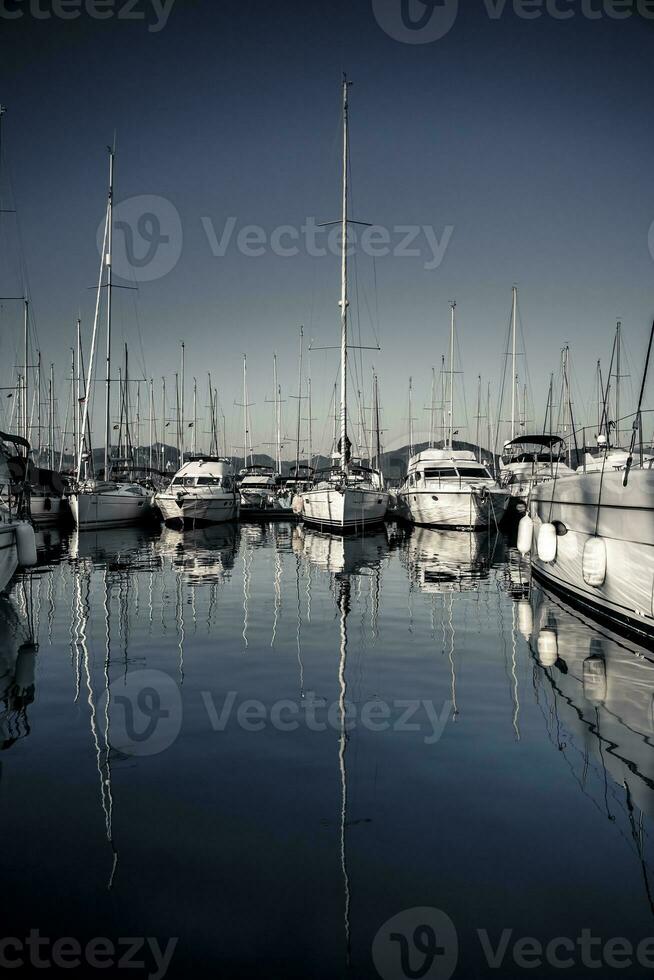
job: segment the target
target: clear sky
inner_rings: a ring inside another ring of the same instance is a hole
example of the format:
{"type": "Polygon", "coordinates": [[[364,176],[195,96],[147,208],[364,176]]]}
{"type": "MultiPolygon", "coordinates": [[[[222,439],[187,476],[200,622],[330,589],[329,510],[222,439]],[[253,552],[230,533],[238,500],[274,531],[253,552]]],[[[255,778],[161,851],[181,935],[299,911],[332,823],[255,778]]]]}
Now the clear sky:
{"type": "MultiPolygon", "coordinates": [[[[608,360],[616,317],[622,317],[636,388],[654,307],[652,162],[654,158],[651,73],[654,21],[604,0],[560,0],[529,20],[538,7],[478,1],[425,6],[420,0],[353,0],[325,3],[176,0],[165,14],[154,0],[104,0],[105,19],[96,19],[81,0],[78,19],[45,18],[47,0],[2,0],[0,15],[0,101],[9,108],[3,120],[4,154],[10,169],[38,342],[45,362],[56,361],[58,384],[65,379],[78,311],[89,339],[99,258],[96,235],[105,209],[108,145],[117,131],[116,202],[126,201],[113,259],[120,270],[127,247],[137,262],[118,283],[138,282],[138,290],[115,291],[116,355],[124,337],[129,341],[133,375],[173,379],[183,338],[187,349],[187,405],[194,375],[206,403],[206,371],[212,372],[235,444],[242,444],[238,419],[243,351],[248,355],[253,441],[261,449],[271,438],[272,352],[278,352],[287,434],[293,432],[299,323],[318,347],[338,343],[339,267],[336,255],[315,256],[306,220],[331,221],[340,213],[340,78],[344,69],[351,78],[351,155],[353,217],[382,226],[390,254],[359,254],[352,284],[352,314],[364,344],[382,343],[382,352],[364,355],[365,386],[373,360],[380,379],[387,447],[406,441],[408,378],[414,377],[416,428],[426,428],[431,369],[448,347],[448,300],[457,299],[458,335],[470,420],[475,413],[477,375],[499,389],[513,282],[518,284],[536,426],[541,426],[550,372],[558,369],[561,345],[571,344],[579,418],[592,399],[596,359],[608,360]],[[423,15],[444,36],[424,43],[406,23],[423,15]],[[247,225],[259,226],[265,242],[243,242],[247,225]]],[[[327,449],[329,400],[337,368],[335,350],[312,353],[314,443],[327,449]]],[[[10,385],[21,331],[17,304],[0,304],[0,385],[10,385]]],[[[0,214],[2,296],[19,292],[16,221],[0,214]]],[[[2,207],[10,198],[5,171],[2,207]]]]}

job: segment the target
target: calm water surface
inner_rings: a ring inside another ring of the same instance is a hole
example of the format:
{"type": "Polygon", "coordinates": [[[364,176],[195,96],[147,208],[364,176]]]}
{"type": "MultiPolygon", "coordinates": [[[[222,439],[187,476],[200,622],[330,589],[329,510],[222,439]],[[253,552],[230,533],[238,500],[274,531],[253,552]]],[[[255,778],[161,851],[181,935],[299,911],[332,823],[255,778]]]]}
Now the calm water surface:
{"type": "MultiPolygon", "coordinates": [[[[128,530],[51,539],[41,566],[0,601],[0,669],[3,691],[0,815],[2,827],[2,935],[24,942],[34,929],[50,941],[73,936],[81,945],[102,936],[118,947],[124,937],[155,937],[162,948],[177,938],[167,976],[351,978],[610,976],[651,975],[654,945],[636,955],[637,944],[654,933],[651,873],[654,760],[654,654],[598,629],[534,585],[504,538],[425,530],[387,532],[347,541],[279,523],[186,533],[128,530]],[[543,947],[526,959],[520,959],[529,936],[543,947]],[[578,941],[586,929],[596,941],[589,949],[578,941]]],[[[148,946],[134,957],[143,968],[50,967],[69,976],[158,975],[148,946]]],[[[6,956],[26,960],[12,975],[30,975],[28,954],[14,946],[6,956]]]]}

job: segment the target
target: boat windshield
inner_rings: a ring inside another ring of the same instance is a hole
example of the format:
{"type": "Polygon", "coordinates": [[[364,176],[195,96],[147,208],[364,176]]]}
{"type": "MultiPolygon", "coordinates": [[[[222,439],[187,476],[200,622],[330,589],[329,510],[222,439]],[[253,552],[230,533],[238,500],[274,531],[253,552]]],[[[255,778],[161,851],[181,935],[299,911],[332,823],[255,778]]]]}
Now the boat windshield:
{"type": "Polygon", "coordinates": [[[446,467],[432,468],[426,468],[424,471],[424,477],[427,481],[431,479],[458,478],[463,477],[467,478],[488,479],[492,479],[490,473],[484,466],[472,463],[446,467]]]}

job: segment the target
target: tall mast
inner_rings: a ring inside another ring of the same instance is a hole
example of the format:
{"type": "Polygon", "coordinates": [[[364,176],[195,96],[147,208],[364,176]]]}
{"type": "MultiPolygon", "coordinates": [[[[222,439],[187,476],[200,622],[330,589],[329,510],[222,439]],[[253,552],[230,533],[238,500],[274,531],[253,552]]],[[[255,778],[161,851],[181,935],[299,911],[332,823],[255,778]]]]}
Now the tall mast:
{"type": "MultiPolygon", "coordinates": [[[[25,366],[23,380],[23,402],[22,406],[23,412],[23,436],[29,443],[29,409],[28,405],[29,377],[29,299],[24,299],[24,362],[25,366]]],[[[24,451],[28,456],[28,449],[24,451]]]]}
{"type": "Polygon", "coordinates": [[[448,448],[452,449],[453,433],[454,386],[454,353],[455,331],[455,315],[456,301],[452,301],[450,305],[451,309],[450,349],[449,386],[449,414],[448,437],[447,442],[448,448]]]}
{"type": "Polygon", "coordinates": [[[49,389],[49,448],[48,452],[49,466],[49,470],[54,470],[54,455],[55,449],[54,445],[55,437],[55,427],[54,412],[55,408],[54,393],[54,365],[52,362],[50,366],[49,389]]]}
{"type": "MultiPolygon", "coordinates": [[[[82,419],[82,396],[81,383],[83,367],[82,362],[81,320],[81,318],[77,318],[76,341],[76,389],[75,412],[75,422],[76,432],[78,423],[81,431],[82,419]]],[[[79,460],[77,437],[75,443],[75,469],[77,472],[79,460]]],[[[83,433],[81,433],[83,439],[83,433]]]]}
{"type": "Polygon", "coordinates": [[[310,376],[307,380],[308,413],[308,458],[309,466],[312,466],[313,453],[312,448],[312,417],[311,419],[312,407],[311,380],[310,376]]]}
{"type": "Polygon", "coordinates": [[[183,341],[181,344],[181,383],[180,406],[180,466],[184,463],[185,449],[185,345],[183,341]]]}
{"type": "Polygon", "coordinates": [[[303,326],[300,326],[299,368],[298,369],[298,399],[297,418],[296,441],[296,465],[295,474],[297,478],[298,473],[300,457],[301,414],[302,390],[302,377],[303,355],[303,326]]]}
{"type": "Polygon", "coordinates": [[[373,408],[375,423],[375,468],[381,471],[380,459],[381,457],[380,432],[379,398],[378,395],[378,379],[376,374],[373,375],[373,408]]]}
{"type": "Polygon", "coordinates": [[[434,443],[434,425],[435,403],[435,370],[432,366],[431,394],[430,405],[430,419],[429,442],[429,447],[433,449],[434,443]]]}
{"type": "Polygon", "coordinates": [[[495,473],[495,454],[493,451],[492,426],[491,413],[491,387],[490,382],[488,382],[487,391],[487,404],[486,408],[487,414],[487,432],[488,448],[491,453],[491,455],[493,466],[493,473],[495,473]]]}
{"type": "Polygon", "coordinates": [[[615,394],[615,402],[616,416],[615,423],[616,427],[615,438],[615,444],[618,449],[621,445],[620,432],[620,394],[621,372],[621,332],[622,326],[621,321],[617,321],[616,334],[616,372],[615,379],[616,383],[615,394]]]}
{"type": "Polygon", "coordinates": [[[412,403],[413,400],[412,395],[412,379],[410,376],[409,381],[408,401],[409,423],[409,453],[410,459],[414,454],[414,437],[413,426],[412,403]]]}
{"type": "Polygon", "coordinates": [[[249,436],[248,421],[247,392],[247,356],[244,352],[243,357],[243,378],[244,430],[244,467],[248,466],[248,434],[249,436]]]}
{"type": "Polygon", "coordinates": [[[445,448],[447,427],[446,422],[446,401],[447,403],[446,389],[445,354],[441,354],[441,369],[440,373],[441,389],[441,432],[443,445],[445,448]]]}
{"type": "Polygon", "coordinates": [[[601,434],[602,418],[602,404],[603,386],[601,370],[601,361],[599,358],[597,361],[597,431],[599,436],[601,434]]]}
{"type": "Polygon", "coordinates": [[[337,383],[334,384],[333,399],[334,412],[333,421],[332,455],[333,454],[337,453],[339,418],[338,412],[337,391],[337,383]]]}
{"type": "Polygon", "coordinates": [[[343,162],[342,185],[341,278],[341,362],[340,421],[341,469],[347,475],[349,461],[349,455],[347,437],[347,359],[348,295],[347,272],[348,178],[349,139],[348,126],[348,88],[349,84],[345,75],[342,83],[343,101],[343,162]]]}
{"type": "Polygon", "coordinates": [[[194,381],[193,396],[193,440],[192,438],[193,451],[194,457],[197,453],[197,380],[194,376],[193,383],[194,381]]]}
{"type": "MultiPolygon", "coordinates": [[[[37,368],[35,390],[37,435],[36,437],[37,451],[36,457],[40,466],[41,461],[42,443],[42,362],[41,351],[37,351],[37,368]]],[[[33,411],[30,417],[30,428],[33,428],[33,411]]]]}
{"type": "Polygon", "coordinates": [[[276,395],[277,403],[277,432],[276,436],[277,446],[277,469],[280,476],[282,472],[282,459],[281,452],[282,454],[281,435],[281,385],[277,383],[276,395]]]}
{"type": "Polygon", "coordinates": [[[111,337],[112,315],[112,255],[113,233],[113,198],[115,154],[114,149],[110,147],[109,152],[110,167],[109,178],[108,212],[107,249],[105,258],[107,273],[106,285],[107,289],[107,320],[106,343],[106,382],[105,405],[105,441],[104,464],[104,478],[108,481],[110,474],[109,470],[111,445],[111,406],[110,402],[111,382],[111,337]]]}
{"type": "Polygon", "coordinates": [[[512,369],[511,373],[512,381],[511,416],[511,439],[513,440],[516,436],[516,396],[517,374],[517,351],[516,347],[517,333],[516,329],[517,321],[517,288],[514,284],[512,288],[512,369]]]}
{"type": "Polygon", "coordinates": [[[165,448],[166,427],[167,423],[166,416],[167,412],[166,401],[166,384],[165,377],[162,377],[162,428],[161,451],[161,459],[160,468],[163,472],[165,469],[165,448]]]}
{"type": "MultiPolygon", "coordinates": [[[[76,472],[77,469],[77,424],[78,418],[79,402],[76,396],[76,358],[75,349],[72,347],[71,362],[71,395],[72,415],[73,437],[73,467],[76,472]]],[[[65,433],[62,437],[62,446],[65,437],[65,433]]],[[[62,464],[63,462],[63,454],[62,456],[62,464]]]]}
{"type": "Polygon", "coordinates": [[[153,451],[154,429],[154,413],[155,409],[154,404],[154,395],[153,380],[151,377],[149,384],[149,431],[148,438],[149,448],[148,459],[149,475],[152,476],[153,464],[153,451]]]}
{"type": "Polygon", "coordinates": [[[481,410],[481,393],[482,379],[480,374],[478,377],[478,392],[477,403],[476,434],[477,456],[478,462],[481,462],[480,432],[481,410]]]}

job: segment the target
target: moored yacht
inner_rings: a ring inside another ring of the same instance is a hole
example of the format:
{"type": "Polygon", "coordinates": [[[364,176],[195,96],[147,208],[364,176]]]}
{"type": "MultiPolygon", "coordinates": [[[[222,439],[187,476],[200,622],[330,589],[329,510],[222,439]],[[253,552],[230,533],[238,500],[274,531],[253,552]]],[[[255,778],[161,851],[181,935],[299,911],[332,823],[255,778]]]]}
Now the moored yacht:
{"type": "Polygon", "coordinates": [[[636,438],[642,429],[641,411],[654,334],[653,323],[629,452],[622,470],[612,469],[609,457],[605,456],[603,467],[595,472],[577,472],[574,478],[550,480],[535,487],[531,492],[529,514],[522,518],[518,533],[518,547],[523,554],[531,553],[532,568],[535,574],[595,614],[632,631],[654,635],[654,462],[636,449],[636,438]]]}
{"type": "MultiPolygon", "coordinates": [[[[18,519],[14,512],[0,500],[0,592],[4,591],[11,580],[19,565],[28,566],[36,564],[37,558],[34,530],[29,522],[18,519]]],[[[10,478],[9,454],[0,446],[0,495],[9,488],[10,478]]],[[[0,440],[8,438],[0,432],[0,440]]]]}
{"type": "Polygon", "coordinates": [[[252,464],[240,470],[238,483],[241,505],[244,509],[249,508],[258,510],[273,509],[277,508],[278,485],[273,468],[265,465],[252,464]]]}
{"type": "Polygon", "coordinates": [[[509,498],[509,492],[500,488],[485,464],[478,462],[472,451],[456,450],[453,444],[454,402],[455,301],[450,303],[450,342],[448,426],[443,449],[431,447],[410,456],[406,478],[397,495],[399,514],[415,524],[447,528],[474,529],[499,525],[507,509],[509,498]]]}
{"type": "Polygon", "coordinates": [[[487,467],[477,461],[473,452],[452,449],[432,449],[422,451],[410,458],[405,482],[398,492],[398,501],[401,515],[416,524],[436,527],[469,529],[494,527],[500,523],[506,511],[509,499],[508,491],[500,488],[487,467]]]}
{"type": "Polygon", "coordinates": [[[236,520],[239,510],[239,496],[235,483],[232,465],[230,461],[221,457],[199,457],[187,461],[174,476],[169,486],[156,494],[154,502],[161,512],[164,522],[169,525],[189,525],[193,526],[223,523],[236,520]]]}
{"type": "Polygon", "coordinates": [[[555,478],[559,479],[575,475],[575,471],[565,463],[565,443],[561,437],[546,435],[524,435],[505,442],[500,462],[500,486],[510,493],[509,510],[521,515],[526,513],[529,494],[532,488],[539,484],[555,478]]]}
{"type": "Polygon", "coordinates": [[[348,178],[349,156],[348,105],[348,90],[350,83],[344,77],[342,87],[343,109],[343,152],[341,242],[341,297],[340,302],[341,320],[340,399],[340,439],[332,460],[332,465],[322,480],[316,479],[315,485],[301,494],[301,508],[305,523],[320,529],[341,532],[361,531],[382,523],[386,515],[389,497],[380,470],[357,465],[351,458],[351,445],[347,431],[348,420],[347,399],[348,371],[347,367],[348,347],[348,178]]]}

